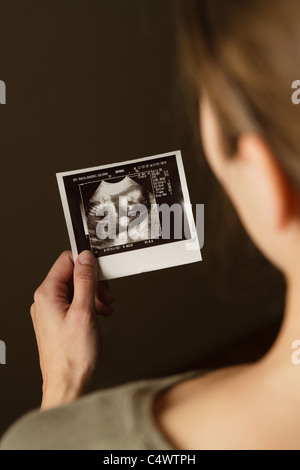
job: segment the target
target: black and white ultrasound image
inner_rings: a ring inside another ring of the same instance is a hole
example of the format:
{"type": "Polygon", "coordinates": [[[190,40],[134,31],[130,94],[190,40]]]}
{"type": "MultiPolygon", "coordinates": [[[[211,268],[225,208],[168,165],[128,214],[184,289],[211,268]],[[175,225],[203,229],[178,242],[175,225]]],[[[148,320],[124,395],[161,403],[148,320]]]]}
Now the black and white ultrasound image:
{"type": "MultiPolygon", "coordinates": [[[[174,220],[172,212],[170,219],[171,227],[167,238],[164,237],[162,221],[159,206],[165,203],[169,205],[178,204],[182,207],[182,228],[187,221],[184,209],[184,201],[176,159],[176,155],[163,157],[159,159],[152,159],[110,168],[65,176],[64,181],[78,252],[87,249],[93,251],[96,257],[100,257],[169,243],[174,243],[179,241],[174,229],[174,220]]],[[[190,230],[182,230],[181,240],[186,240],[190,238],[190,230]]]]}

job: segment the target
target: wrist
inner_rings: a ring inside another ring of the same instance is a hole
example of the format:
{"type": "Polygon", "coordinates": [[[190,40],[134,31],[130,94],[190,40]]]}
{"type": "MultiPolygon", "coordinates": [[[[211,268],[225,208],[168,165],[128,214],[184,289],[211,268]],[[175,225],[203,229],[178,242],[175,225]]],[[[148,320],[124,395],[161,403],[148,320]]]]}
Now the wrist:
{"type": "Polygon", "coordinates": [[[80,398],[83,394],[84,387],[81,381],[77,382],[71,381],[73,382],[67,382],[51,383],[43,382],[43,393],[41,406],[41,410],[44,410],[68,404],[80,398]]]}

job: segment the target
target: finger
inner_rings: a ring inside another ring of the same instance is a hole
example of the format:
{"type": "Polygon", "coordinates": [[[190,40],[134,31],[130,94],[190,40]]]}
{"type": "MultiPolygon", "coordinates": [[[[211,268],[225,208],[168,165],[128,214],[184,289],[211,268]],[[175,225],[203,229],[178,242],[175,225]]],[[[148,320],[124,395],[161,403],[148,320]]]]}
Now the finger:
{"type": "Polygon", "coordinates": [[[69,285],[72,278],[74,264],[71,252],[63,252],[54,264],[43,282],[35,292],[34,295],[34,301],[40,304],[47,302],[61,307],[67,309],[70,303],[69,289],[69,285]]]}
{"type": "Polygon", "coordinates": [[[113,301],[114,300],[113,295],[110,289],[109,285],[107,281],[101,281],[97,283],[96,298],[102,303],[106,305],[110,305],[113,301]]]}
{"type": "Polygon", "coordinates": [[[98,275],[96,259],[92,252],[86,250],[81,253],[78,257],[75,264],[74,273],[74,295],[72,305],[80,310],[80,309],[84,309],[95,310],[95,300],[97,281],[97,273],[98,275]]]}
{"type": "Polygon", "coordinates": [[[64,251],[56,261],[50,270],[45,280],[46,281],[50,280],[53,281],[62,282],[66,284],[69,282],[72,277],[74,265],[73,259],[71,251],[64,251]]]}
{"type": "Polygon", "coordinates": [[[96,313],[99,315],[101,315],[107,317],[111,316],[113,313],[113,309],[111,305],[106,305],[102,302],[96,297],[95,300],[96,313]]]}

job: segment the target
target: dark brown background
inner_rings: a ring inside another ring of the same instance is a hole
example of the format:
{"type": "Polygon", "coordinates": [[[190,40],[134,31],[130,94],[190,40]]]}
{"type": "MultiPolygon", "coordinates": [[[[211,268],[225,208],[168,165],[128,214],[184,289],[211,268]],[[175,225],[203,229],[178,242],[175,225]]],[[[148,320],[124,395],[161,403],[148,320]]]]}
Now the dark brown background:
{"type": "MultiPolygon", "coordinates": [[[[100,0],[18,1],[2,0],[0,4],[0,78],[7,84],[7,105],[1,107],[0,122],[1,170],[1,300],[0,339],[7,343],[7,364],[0,366],[0,434],[19,415],[40,404],[41,382],[36,344],[29,314],[33,293],[60,252],[70,247],[55,178],[56,172],[127,160],[182,149],[192,203],[204,203],[206,209],[205,244],[202,263],[113,281],[111,286],[115,296],[115,313],[111,319],[101,319],[103,340],[103,355],[92,388],[105,387],[131,380],[169,374],[206,364],[206,357],[214,352],[220,364],[225,358],[226,345],[280,319],[284,287],[281,277],[259,256],[237,223],[229,206],[230,218],[223,216],[228,203],[221,202],[216,193],[217,186],[199,151],[194,150],[192,134],[186,115],[186,105],[178,84],[180,75],[176,61],[172,21],[173,0],[100,0]]],[[[256,352],[260,350],[255,336],[250,342],[256,352]]],[[[232,360],[241,360],[240,348],[232,360]]]]}

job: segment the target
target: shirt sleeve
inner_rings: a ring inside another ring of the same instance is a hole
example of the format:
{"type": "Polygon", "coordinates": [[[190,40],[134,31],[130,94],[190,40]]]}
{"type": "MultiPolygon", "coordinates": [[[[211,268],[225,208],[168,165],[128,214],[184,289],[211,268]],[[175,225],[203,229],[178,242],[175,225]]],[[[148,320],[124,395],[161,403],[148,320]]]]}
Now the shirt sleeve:
{"type": "Polygon", "coordinates": [[[44,411],[34,410],[22,417],[7,430],[0,442],[0,450],[174,450],[170,444],[163,435],[155,422],[152,410],[155,397],[161,391],[176,383],[195,375],[199,375],[199,370],[160,379],[148,380],[135,382],[90,394],[70,404],[44,411]]]}

